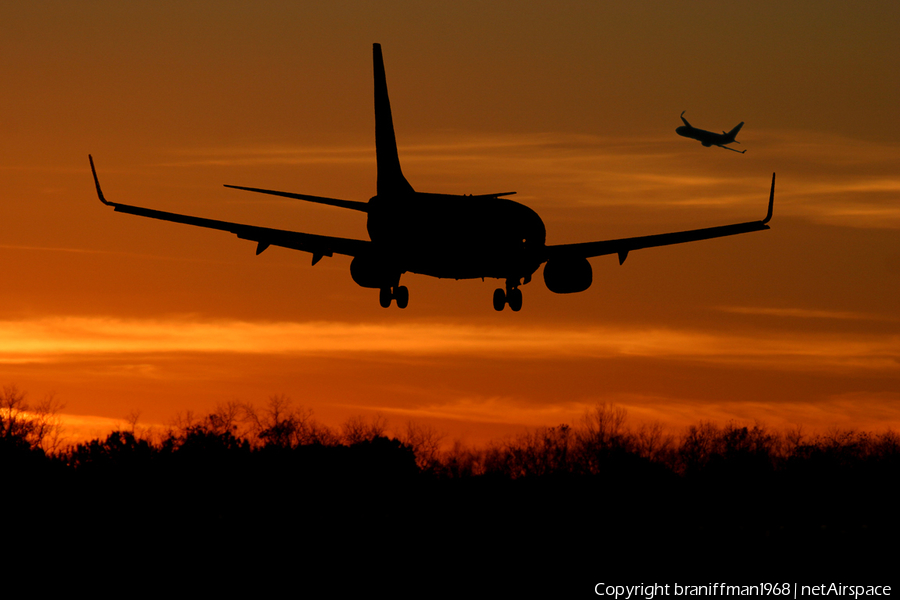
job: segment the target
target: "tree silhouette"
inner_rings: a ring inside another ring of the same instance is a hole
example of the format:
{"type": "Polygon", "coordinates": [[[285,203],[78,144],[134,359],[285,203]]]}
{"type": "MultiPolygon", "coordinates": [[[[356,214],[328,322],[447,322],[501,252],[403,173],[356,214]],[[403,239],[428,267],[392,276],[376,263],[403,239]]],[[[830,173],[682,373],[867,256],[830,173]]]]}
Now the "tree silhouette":
{"type": "Polygon", "coordinates": [[[13,385],[5,385],[0,393],[0,438],[9,444],[15,445],[22,443],[29,447],[47,452],[53,452],[61,446],[61,429],[59,413],[64,406],[51,395],[35,405],[30,405],[26,399],[26,394],[13,385]]]}
{"type": "Polygon", "coordinates": [[[732,564],[755,564],[783,548],[822,560],[844,548],[877,548],[900,532],[892,488],[900,476],[900,435],[837,429],[812,436],[795,429],[781,433],[761,425],[699,423],[674,436],[657,424],[629,427],[624,410],[601,404],[576,423],[536,429],[475,449],[457,441],[444,445],[435,430],[410,423],[394,438],[385,417],[348,419],[338,433],[316,423],[310,412],[277,395],[262,410],[239,403],[222,404],[203,417],[185,412],[163,435],[138,435],[135,427],[49,454],[41,448],[24,394],[9,386],[0,395],[0,479],[8,491],[0,499],[7,514],[15,514],[22,502],[45,515],[61,507],[77,516],[65,534],[77,538],[102,531],[113,539],[132,523],[185,547],[257,548],[295,546],[346,556],[349,550],[374,565],[403,555],[410,564],[424,564],[429,545],[465,545],[481,564],[509,571],[541,556],[543,566],[558,556],[589,571],[597,562],[626,575],[640,562],[694,570],[698,564],[725,570],[732,564]],[[572,550],[588,538],[596,552],[572,550]]]}

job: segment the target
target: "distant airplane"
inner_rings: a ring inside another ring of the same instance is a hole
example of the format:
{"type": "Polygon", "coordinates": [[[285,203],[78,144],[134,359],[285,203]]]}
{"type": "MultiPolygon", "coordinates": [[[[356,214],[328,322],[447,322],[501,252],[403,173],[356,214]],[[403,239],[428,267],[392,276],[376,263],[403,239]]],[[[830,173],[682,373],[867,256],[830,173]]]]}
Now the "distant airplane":
{"type": "Polygon", "coordinates": [[[492,278],[505,280],[505,286],[494,291],[493,306],[499,312],[507,305],[518,312],[524,303],[520,286],[529,283],[539,267],[546,262],[543,272],[544,283],[554,293],[584,292],[592,283],[591,257],[616,254],[621,265],[633,250],[767,230],[773,212],[775,177],[773,172],[767,215],[763,220],[687,231],[584,243],[545,245],[545,226],[535,211],[506,197],[516,192],[475,195],[454,195],[416,192],[402,174],[392,120],[381,47],[376,43],[373,50],[377,181],[377,194],[367,202],[344,200],[263,189],[226,185],[232,188],[302,200],[366,212],[369,240],[325,236],[209,219],[110,202],[103,196],[92,157],[89,158],[99,200],[119,212],[230,232],[257,243],[257,255],[273,245],[312,253],[312,265],[336,253],[352,257],[349,274],[358,285],[379,290],[380,304],[387,309],[394,300],[400,309],[408,306],[408,288],[400,284],[401,275],[408,272],[448,279],[492,278]]]}
{"type": "Polygon", "coordinates": [[[734,140],[737,134],[745,123],[741,122],[730,131],[719,134],[693,127],[683,116],[686,111],[681,112],[681,119],[685,125],[676,128],[676,133],[682,136],[700,141],[704,147],[716,146],[743,154],[746,150],[741,151],[728,147],[727,144],[734,143],[741,143],[734,140]]]}

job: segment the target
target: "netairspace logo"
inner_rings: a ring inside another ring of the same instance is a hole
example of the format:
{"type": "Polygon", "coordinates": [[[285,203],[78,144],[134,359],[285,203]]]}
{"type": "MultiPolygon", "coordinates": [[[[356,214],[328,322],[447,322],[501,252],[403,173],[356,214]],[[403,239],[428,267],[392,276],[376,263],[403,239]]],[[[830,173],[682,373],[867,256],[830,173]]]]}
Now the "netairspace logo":
{"type": "Polygon", "coordinates": [[[602,582],[595,585],[594,589],[596,596],[610,596],[616,599],[628,600],[641,598],[651,600],[659,596],[774,596],[786,598],[829,596],[850,597],[854,598],[867,597],[891,596],[892,586],[872,585],[847,585],[839,583],[812,585],[802,585],[787,583],[761,583],[753,585],[733,585],[722,583],[713,583],[705,585],[659,584],[621,585],[608,585],[602,582]]]}

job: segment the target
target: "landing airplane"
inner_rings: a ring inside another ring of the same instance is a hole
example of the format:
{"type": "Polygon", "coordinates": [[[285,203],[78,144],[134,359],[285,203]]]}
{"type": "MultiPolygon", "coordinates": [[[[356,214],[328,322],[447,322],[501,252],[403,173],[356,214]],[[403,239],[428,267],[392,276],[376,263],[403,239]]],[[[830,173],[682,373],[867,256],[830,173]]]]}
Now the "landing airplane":
{"type": "Polygon", "coordinates": [[[681,119],[685,125],[676,128],[676,133],[682,136],[697,140],[701,142],[703,146],[708,147],[714,145],[743,154],[747,150],[739,151],[726,145],[733,143],[740,143],[734,139],[744,124],[744,122],[740,123],[730,131],[719,134],[693,127],[683,116],[686,111],[681,112],[681,119]]]}
{"type": "Polygon", "coordinates": [[[546,229],[539,215],[530,208],[507,198],[515,192],[474,195],[456,195],[416,192],[402,174],[392,120],[381,47],[375,43],[373,53],[377,179],[375,196],[364,202],[230,185],[226,187],[329,205],[366,213],[369,240],[334,237],[207,219],[107,201],[102,192],[91,155],[89,159],[99,200],[117,212],[231,232],[243,239],[257,242],[256,255],[273,245],[311,253],[313,265],[335,253],[352,257],[349,274],[359,286],[378,289],[381,306],[388,308],[394,300],[400,309],[407,307],[410,293],[400,282],[401,275],[408,272],[443,278],[461,279],[490,278],[505,280],[505,286],[494,291],[493,306],[499,312],[507,305],[515,312],[522,308],[523,298],[520,286],[530,282],[534,273],[544,262],[543,278],[548,289],[559,294],[586,291],[593,281],[589,258],[616,253],[620,264],[635,250],[766,230],[773,213],[775,176],[773,172],[767,215],[763,220],[701,229],[621,239],[568,244],[545,245],[546,229]]]}

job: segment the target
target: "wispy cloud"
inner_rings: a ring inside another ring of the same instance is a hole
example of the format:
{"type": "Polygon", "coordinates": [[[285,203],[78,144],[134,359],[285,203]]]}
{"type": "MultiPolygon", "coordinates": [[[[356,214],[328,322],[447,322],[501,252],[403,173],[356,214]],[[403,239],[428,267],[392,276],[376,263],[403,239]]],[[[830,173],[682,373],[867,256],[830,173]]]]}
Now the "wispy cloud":
{"type": "Polygon", "coordinates": [[[112,431],[126,429],[130,427],[124,420],[91,415],[76,415],[65,413],[60,413],[60,423],[63,428],[63,443],[72,445],[104,437],[112,431]]]}
{"type": "MultiPolygon", "coordinates": [[[[465,186],[467,192],[498,185],[505,188],[512,184],[524,197],[574,205],[673,206],[700,205],[738,206],[765,201],[766,182],[753,158],[762,155],[771,158],[764,169],[780,170],[778,212],[818,221],[857,227],[900,228],[900,179],[895,166],[900,160],[900,146],[800,131],[759,131],[745,141],[757,153],[720,170],[696,165],[676,136],[623,138],[561,133],[517,134],[476,134],[449,131],[410,140],[401,149],[401,157],[417,184],[465,186]]],[[[175,157],[164,166],[287,166],[331,164],[344,165],[374,163],[374,150],[369,145],[347,146],[255,146],[189,149],[174,152],[175,157]]]]}
{"type": "Polygon", "coordinates": [[[310,164],[347,164],[374,161],[374,151],[372,147],[354,146],[306,146],[284,145],[276,146],[252,145],[254,146],[186,149],[175,152],[176,158],[159,163],[158,166],[169,167],[220,166],[284,166],[310,164]]]}
{"type": "Polygon", "coordinates": [[[325,322],[256,322],[230,321],[196,322],[188,319],[148,320],[79,317],[52,317],[29,320],[0,322],[0,361],[9,363],[58,361],[80,356],[180,353],[213,353],[287,355],[365,354],[427,356],[494,356],[564,360],[570,358],[637,357],[675,359],[736,364],[777,369],[827,369],[834,368],[896,370],[900,364],[900,336],[888,334],[764,333],[754,335],[659,328],[592,327],[577,329],[547,327],[488,327],[434,323],[390,325],[325,322]]]}
{"type": "Polygon", "coordinates": [[[381,412],[386,415],[415,420],[420,418],[454,420],[459,421],[504,424],[509,424],[512,420],[521,425],[540,426],[549,423],[555,424],[573,422],[591,407],[588,405],[574,402],[564,403],[550,403],[539,406],[525,406],[514,398],[504,397],[463,397],[453,399],[446,403],[436,403],[410,408],[384,405],[374,406],[356,406],[360,410],[381,412]]]}
{"type": "Polygon", "coordinates": [[[898,318],[887,318],[881,315],[848,311],[836,311],[796,308],[779,308],[737,306],[717,307],[720,311],[729,313],[804,319],[848,320],[853,321],[863,320],[897,322],[898,318]]]}

